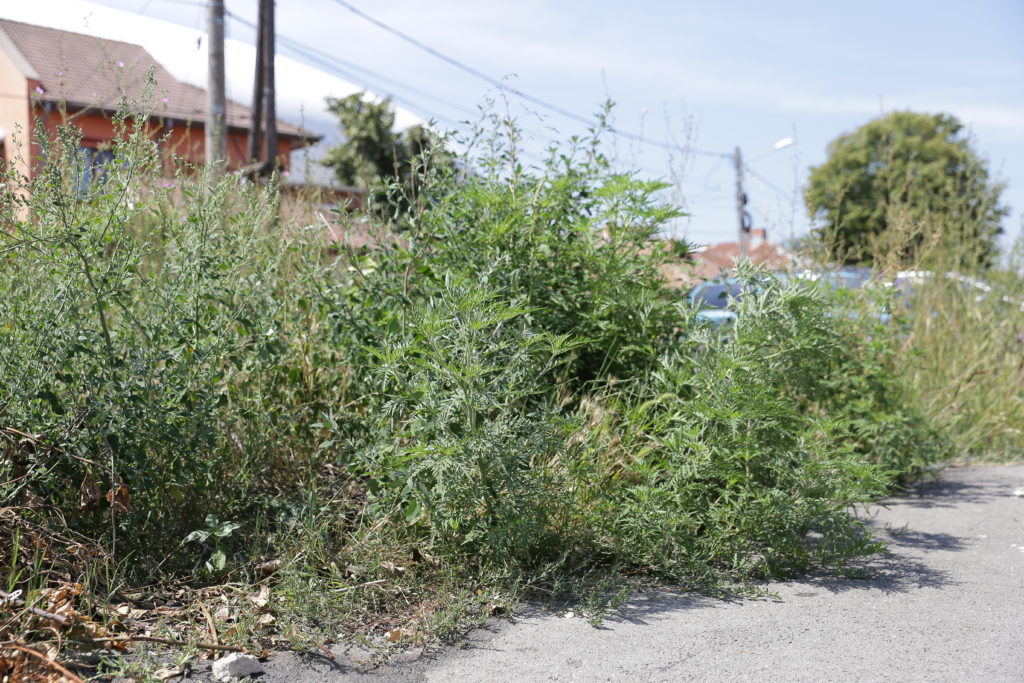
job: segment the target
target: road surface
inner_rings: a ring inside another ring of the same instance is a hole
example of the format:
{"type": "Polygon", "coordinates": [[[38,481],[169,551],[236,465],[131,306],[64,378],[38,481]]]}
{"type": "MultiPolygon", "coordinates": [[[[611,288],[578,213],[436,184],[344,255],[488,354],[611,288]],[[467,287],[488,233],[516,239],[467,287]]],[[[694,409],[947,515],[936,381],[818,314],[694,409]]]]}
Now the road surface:
{"type": "Polygon", "coordinates": [[[890,543],[890,555],[870,560],[871,578],[861,580],[819,576],[768,585],[782,600],[722,600],[665,590],[637,597],[595,629],[583,620],[530,609],[512,621],[500,621],[469,635],[465,647],[403,654],[400,662],[372,670],[359,663],[360,655],[339,647],[337,662],[291,654],[275,655],[266,665],[265,683],[344,680],[440,681],[677,681],[682,680],[891,681],[1024,681],[1024,497],[1014,493],[1024,487],[1024,466],[947,468],[938,479],[870,511],[871,522],[890,543]]]}

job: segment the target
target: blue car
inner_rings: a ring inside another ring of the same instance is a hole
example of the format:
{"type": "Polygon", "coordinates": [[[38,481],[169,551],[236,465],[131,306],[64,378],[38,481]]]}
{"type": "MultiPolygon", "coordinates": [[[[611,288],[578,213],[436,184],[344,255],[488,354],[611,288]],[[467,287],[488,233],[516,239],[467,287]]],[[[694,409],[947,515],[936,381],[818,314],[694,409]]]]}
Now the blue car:
{"type": "Polygon", "coordinates": [[[716,327],[732,324],[736,319],[736,312],[731,309],[731,305],[740,300],[742,292],[742,284],[734,278],[717,278],[712,280],[701,282],[692,289],[687,296],[691,304],[698,308],[697,319],[708,323],[716,327]]]}

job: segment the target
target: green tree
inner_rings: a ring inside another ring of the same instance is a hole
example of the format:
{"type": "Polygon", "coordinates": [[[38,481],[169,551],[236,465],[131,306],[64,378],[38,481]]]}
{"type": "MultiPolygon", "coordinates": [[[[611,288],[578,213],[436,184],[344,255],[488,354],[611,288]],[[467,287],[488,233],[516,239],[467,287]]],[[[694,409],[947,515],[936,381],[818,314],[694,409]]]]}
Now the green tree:
{"type": "Polygon", "coordinates": [[[1007,211],[999,202],[1004,185],[991,179],[986,163],[972,150],[961,122],[949,114],[928,114],[905,111],[884,115],[833,141],[828,148],[828,160],[813,169],[804,196],[811,219],[817,222],[816,233],[828,250],[848,264],[868,264],[883,254],[902,262],[925,258],[927,253],[955,253],[960,266],[988,266],[995,252],[997,236],[1003,231],[1000,224],[1007,211]]]}
{"type": "Polygon", "coordinates": [[[328,151],[322,163],[333,170],[338,182],[367,189],[373,195],[379,206],[393,210],[397,206],[404,209],[416,196],[417,164],[428,158],[447,158],[439,137],[425,126],[417,125],[400,132],[395,130],[395,115],[389,98],[376,102],[367,99],[365,93],[361,92],[342,98],[327,98],[328,109],[337,117],[345,141],[328,151]]]}

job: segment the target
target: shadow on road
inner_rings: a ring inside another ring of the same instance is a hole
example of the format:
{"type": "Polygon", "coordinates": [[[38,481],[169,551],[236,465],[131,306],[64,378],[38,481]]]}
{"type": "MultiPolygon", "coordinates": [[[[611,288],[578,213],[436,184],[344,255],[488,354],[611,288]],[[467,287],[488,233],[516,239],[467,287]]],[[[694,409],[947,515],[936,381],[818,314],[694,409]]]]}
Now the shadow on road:
{"type": "Polygon", "coordinates": [[[961,537],[945,533],[935,533],[920,531],[907,527],[897,528],[887,527],[878,531],[887,532],[887,541],[891,547],[897,547],[916,548],[924,550],[961,551],[968,549],[970,541],[961,537]]]}
{"type": "MultiPolygon", "coordinates": [[[[840,572],[823,572],[808,574],[787,582],[775,582],[765,585],[766,591],[779,593],[784,601],[791,596],[814,595],[821,590],[834,594],[852,591],[875,591],[885,594],[904,593],[925,588],[942,589],[959,585],[947,571],[936,569],[923,560],[900,553],[901,549],[961,551],[968,547],[968,541],[950,534],[924,532],[905,528],[888,531],[890,551],[852,561],[840,572]]],[[[611,624],[618,622],[646,624],[649,618],[669,612],[697,609],[717,608],[747,602],[745,598],[714,597],[698,593],[688,593],[668,589],[637,596],[604,619],[611,624]]]]}
{"type": "Polygon", "coordinates": [[[979,504],[989,502],[993,499],[1005,495],[1005,485],[990,481],[965,481],[947,478],[942,478],[922,482],[912,485],[898,496],[881,502],[882,506],[898,505],[919,508],[951,508],[963,503],[979,504]]]}

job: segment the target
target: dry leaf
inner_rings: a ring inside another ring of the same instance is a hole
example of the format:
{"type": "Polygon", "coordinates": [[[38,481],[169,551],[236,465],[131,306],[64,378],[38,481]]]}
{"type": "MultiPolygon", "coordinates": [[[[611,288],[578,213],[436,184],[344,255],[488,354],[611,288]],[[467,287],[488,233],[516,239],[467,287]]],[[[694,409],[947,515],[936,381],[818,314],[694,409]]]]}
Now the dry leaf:
{"type": "Polygon", "coordinates": [[[54,588],[43,588],[39,592],[47,611],[70,619],[74,619],[80,616],[74,607],[78,597],[83,591],[82,585],[77,583],[66,583],[54,588]]]}
{"type": "Polygon", "coordinates": [[[273,615],[269,614],[262,614],[258,620],[258,624],[262,626],[270,626],[276,623],[276,619],[273,615]]]}
{"type": "Polygon", "coordinates": [[[404,636],[408,636],[412,634],[406,629],[400,628],[390,630],[385,633],[385,637],[389,642],[394,643],[398,642],[404,636]]]}
{"type": "Polygon", "coordinates": [[[214,616],[217,620],[224,621],[231,619],[230,610],[228,606],[223,606],[214,611],[214,616]]]}
{"type": "Polygon", "coordinates": [[[263,585],[257,594],[248,596],[250,601],[259,608],[265,607],[269,601],[270,591],[269,586],[263,585]]]}
{"type": "Polygon", "coordinates": [[[177,667],[162,667],[155,670],[152,675],[159,680],[164,681],[184,675],[184,670],[177,667]]]}
{"type": "Polygon", "coordinates": [[[426,551],[413,547],[411,554],[413,562],[425,562],[434,565],[439,565],[438,561],[426,551]]]}
{"type": "Polygon", "coordinates": [[[127,485],[121,483],[117,486],[108,492],[106,497],[108,502],[120,513],[125,514],[131,511],[129,492],[127,485]]]}
{"type": "Polygon", "coordinates": [[[91,476],[86,475],[81,484],[80,489],[80,493],[79,510],[83,512],[93,509],[103,496],[98,486],[91,476]]]}
{"type": "Polygon", "coordinates": [[[23,490],[22,495],[23,506],[29,508],[37,508],[45,506],[45,501],[30,489],[27,488],[23,490]]]}
{"type": "Polygon", "coordinates": [[[262,577],[273,573],[280,569],[281,563],[280,559],[273,559],[256,565],[255,569],[262,577]]]}

